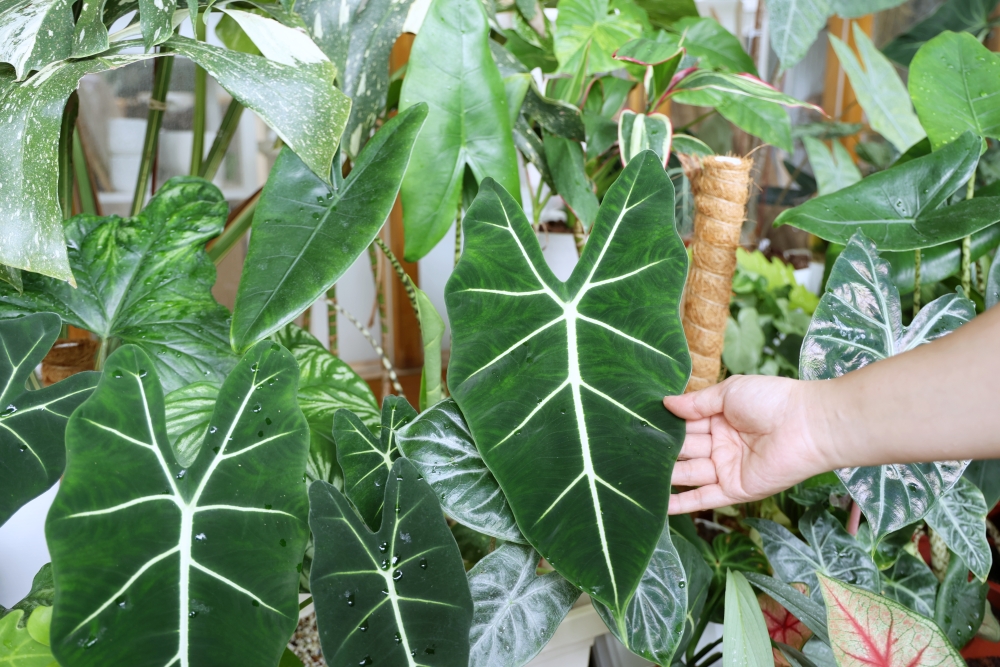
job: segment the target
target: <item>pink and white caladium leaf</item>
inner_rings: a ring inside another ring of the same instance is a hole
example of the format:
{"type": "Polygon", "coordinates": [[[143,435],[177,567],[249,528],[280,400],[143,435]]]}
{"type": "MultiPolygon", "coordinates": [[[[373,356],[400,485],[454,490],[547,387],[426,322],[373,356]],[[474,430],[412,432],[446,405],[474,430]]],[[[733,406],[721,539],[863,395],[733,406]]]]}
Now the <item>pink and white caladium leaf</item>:
{"type": "Polygon", "coordinates": [[[965,663],[949,640],[934,622],[889,599],[819,574],[820,587],[827,606],[828,624],[833,653],[839,667],[963,667],[965,663]]]}

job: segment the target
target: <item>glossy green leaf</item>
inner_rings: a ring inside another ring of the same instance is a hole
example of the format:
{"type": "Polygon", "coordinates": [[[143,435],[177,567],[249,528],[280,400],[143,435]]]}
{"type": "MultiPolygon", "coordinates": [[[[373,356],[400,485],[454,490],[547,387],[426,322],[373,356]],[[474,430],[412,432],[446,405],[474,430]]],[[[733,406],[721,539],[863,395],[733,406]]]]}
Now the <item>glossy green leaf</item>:
{"type": "Polygon", "coordinates": [[[659,157],[664,167],[669,159],[672,141],[672,125],[670,120],[667,116],[657,113],[647,115],[624,110],[619,117],[618,134],[620,152],[623,165],[627,165],[632,158],[639,155],[644,151],[651,150],[659,157]]]}
{"type": "MultiPolygon", "coordinates": [[[[747,74],[738,74],[700,69],[683,78],[675,87],[678,96],[682,91],[690,95],[697,91],[713,91],[740,98],[749,98],[790,107],[799,107],[818,110],[816,105],[801,101],[782,92],[753,75],[747,74]]],[[[684,102],[693,104],[698,102],[684,102]]]]}
{"type": "Polygon", "coordinates": [[[613,59],[614,52],[631,40],[640,37],[642,26],[630,16],[617,10],[610,11],[608,0],[562,0],[557,18],[554,39],[555,54],[559,62],[559,72],[574,74],[581,72],[588,74],[611,71],[620,67],[613,59]]]}
{"type": "Polygon", "coordinates": [[[60,334],[61,323],[60,318],[50,312],[0,321],[0,345],[5,353],[0,359],[0,375],[4,388],[0,395],[0,481],[0,525],[4,524],[19,508],[51,487],[61,477],[65,464],[64,432],[67,420],[74,409],[89,396],[100,377],[98,373],[80,373],[49,387],[35,391],[27,391],[24,384],[60,334]]]}
{"type": "Polygon", "coordinates": [[[935,149],[955,140],[966,130],[985,138],[1000,138],[1000,108],[994,100],[1000,93],[1000,57],[990,51],[975,37],[967,33],[955,33],[946,31],[924,45],[911,62],[908,81],[909,91],[921,123],[935,149]]]}
{"type": "Polygon", "coordinates": [[[419,406],[422,411],[440,401],[444,394],[442,374],[442,340],[445,329],[445,324],[442,318],[425,292],[413,285],[416,296],[417,310],[416,314],[420,325],[424,356],[424,364],[422,370],[419,400],[419,406]]]}
{"type": "Polygon", "coordinates": [[[479,667],[522,667],[544,648],[580,594],[576,588],[555,571],[540,576],[536,573],[540,558],[531,547],[506,543],[478,562],[468,575],[474,608],[470,640],[470,664],[479,667]]]}
{"type": "Polygon", "coordinates": [[[881,573],[882,594],[928,618],[934,618],[934,607],[938,585],[938,579],[923,560],[903,552],[890,569],[881,573]]]}
{"type": "Polygon", "coordinates": [[[951,489],[940,495],[924,517],[928,525],[943,538],[949,549],[962,558],[973,573],[981,581],[985,581],[992,567],[992,550],[986,536],[985,520],[988,510],[982,492],[971,481],[960,477],[951,489]]]}
{"type": "Polygon", "coordinates": [[[810,630],[819,641],[829,643],[829,637],[827,631],[826,612],[823,605],[781,580],[756,572],[746,572],[744,576],[755,586],[778,602],[790,612],[810,630]]]}
{"type": "Polygon", "coordinates": [[[4,265],[0,265],[0,280],[9,284],[20,294],[23,290],[23,285],[21,275],[21,271],[18,269],[4,265]]]}
{"type": "Polygon", "coordinates": [[[33,638],[26,625],[21,624],[25,613],[20,610],[16,610],[0,617],[0,664],[11,667],[59,667],[49,647],[33,638]]]}
{"type": "Polygon", "coordinates": [[[832,140],[832,151],[820,140],[806,135],[802,140],[815,176],[821,196],[830,194],[861,181],[861,174],[850,155],[840,141],[832,140]]]}
{"type": "Polygon", "coordinates": [[[677,21],[672,29],[680,34],[679,46],[683,47],[688,55],[698,59],[701,67],[728,71],[732,73],[748,73],[757,77],[757,71],[752,58],[744,50],[738,38],[727,30],[714,18],[689,16],[677,21]]]}
{"type": "MultiPolygon", "coordinates": [[[[671,537],[684,571],[687,593],[687,604],[683,635],[676,650],[676,655],[680,655],[689,645],[704,609],[713,580],[713,572],[706,562],[699,547],[674,530],[671,537]]],[[[703,547],[707,547],[703,540],[694,535],[703,547]]]]}
{"type": "Polygon", "coordinates": [[[415,261],[428,253],[443,237],[456,219],[461,200],[462,184],[466,168],[470,169],[477,183],[490,176],[511,192],[519,192],[519,176],[503,82],[489,48],[489,24],[479,0],[436,0],[432,4],[413,44],[400,97],[400,110],[425,101],[432,110],[416,141],[412,158],[401,188],[407,261],[415,261]]]}
{"type": "Polygon", "coordinates": [[[202,443],[208,431],[220,389],[220,385],[210,382],[196,382],[177,389],[164,397],[165,414],[167,426],[167,434],[177,462],[183,467],[190,467],[196,459],[202,443]]]}
{"type": "Polygon", "coordinates": [[[852,25],[854,40],[861,57],[861,62],[849,46],[832,34],[828,38],[854,90],[859,104],[865,112],[872,129],[878,132],[901,153],[924,138],[926,134],[912,108],[909,93],[889,60],[878,51],[866,33],[856,23],[852,25]]]}
{"type": "Polygon", "coordinates": [[[934,619],[954,646],[961,649],[973,638],[982,624],[987,603],[988,583],[975,580],[969,581],[969,570],[962,558],[955,554],[951,554],[947,571],[940,587],[933,613],[929,615],[934,619]]]}
{"type": "Polygon", "coordinates": [[[991,14],[996,5],[996,0],[946,0],[929,16],[899,36],[883,48],[885,55],[901,65],[908,66],[916,53],[924,44],[944,31],[967,32],[980,36],[988,27],[991,14]]]}
{"type": "Polygon", "coordinates": [[[819,580],[828,611],[830,636],[834,655],[840,667],[892,667],[905,665],[911,667],[962,667],[965,663],[935,623],[895,602],[865,590],[822,575],[819,580]]]}
{"type": "Polygon", "coordinates": [[[509,117],[512,125],[517,121],[524,101],[529,89],[532,79],[531,75],[526,73],[506,75],[503,79],[509,117]]]}
{"type": "Polygon", "coordinates": [[[787,70],[802,60],[816,39],[821,29],[825,28],[830,11],[830,0],[773,0],[768,8],[771,34],[770,40],[772,48],[780,60],[782,70],[787,70]]]}
{"type": "Polygon", "coordinates": [[[328,483],[314,482],[310,488],[310,525],[317,546],[311,572],[311,583],[324,657],[330,665],[375,665],[443,667],[469,667],[469,632],[473,615],[473,604],[461,556],[432,491],[409,462],[401,458],[394,463],[385,488],[384,504],[396,511],[385,512],[380,530],[373,534],[357,516],[344,495],[328,483]]]}
{"type": "Polygon", "coordinates": [[[486,180],[465,219],[465,251],[445,290],[453,332],[448,385],[469,423],[478,448],[506,494],[523,534],[558,571],[621,618],[654,550],[666,513],[668,476],[682,437],[682,423],[659,408],[662,395],[680,392],[687,381],[690,363],[678,316],[678,301],[686,270],[686,254],[668,215],[673,209],[672,187],[655,153],[648,152],[633,159],[607,192],[582,257],[567,282],[558,281],[546,264],[533,231],[514,200],[496,183],[486,180]],[[641,321],[633,317],[637,298],[649,307],[641,321]],[[543,467],[528,463],[541,459],[553,462],[543,467]]]}
{"type": "Polygon", "coordinates": [[[723,667],[772,667],[774,663],[768,632],[760,606],[752,589],[742,573],[729,570],[726,577],[725,612],[723,635],[723,667]]]}
{"type": "Polygon", "coordinates": [[[292,356],[269,340],[252,349],[224,381],[207,435],[194,463],[187,469],[176,462],[167,436],[163,395],[153,360],[136,346],[123,346],[109,358],[98,389],[71,417],[67,430],[67,468],[45,526],[56,584],[52,637],[53,652],[63,664],[100,666],[129,663],[139,654],[149,663],[198,665],[276,663],[298,621],[298,571],[308,536],[306,490],[303,481],[308,445],[306,422],[295,402],[297,371],[292,356]]]}
{"type": "Polygon", "coordinates": [[[496,480],[481,458],[464,417],[453,399],[448,398],[426,410],[397,433],[397,446],[424,477],[438,496],[446,514],[455,520],[482,533],[507,542],[525,542],[518,528],[507,501],[496,480]]]}
{"type": "MultiPolygon", "coordinates": [[[[940,281],[950,276],[955,275],[961,270],[961,241],[957,241],[921,250],[921,277],[924,284],[940,281]]],[[[892,281],[902,293],[911,293],[914,288],[914,265],[915,253],[911,251],[881,253],[882,258],[890,264],[892,281]]],[[[994,224],[971,235],[971,261],[975,261],[996,247],[1000,240],[1000,224],[994,224]]]]}
{"type": "Polygon", "coordinates": [[[262,193],[255,213],[245,271],[236,299],[231,334],[233,349],[242,350],[284,326],[324,294],[368,247],[384,223],[394,203],[417,136],[427,114],[426,105],[420,104],[398,115],[388,122],[367,145],[343,183],[333,187],[314,175],[297,155],[288,150],[281,152],[262,193]]]}
{"type": "Polygon", "coordinates": [[[546,134],[544,138],[544,146],[546,158],[557,192],[581,222],[585,230],[589,230],[597,218],[599,203],[592,184],[589,180],[585,169],[583,148],[580,144],[566,138],[546,134]]]}
{"type": "Polygon", "coordinates": [[[977,460],[971,461],[963,473],[964,477],[974,483],[982,492],[988,509],[992,510],[1000,500],[1000,459],[991,459],[989,460],[977,460]]]}

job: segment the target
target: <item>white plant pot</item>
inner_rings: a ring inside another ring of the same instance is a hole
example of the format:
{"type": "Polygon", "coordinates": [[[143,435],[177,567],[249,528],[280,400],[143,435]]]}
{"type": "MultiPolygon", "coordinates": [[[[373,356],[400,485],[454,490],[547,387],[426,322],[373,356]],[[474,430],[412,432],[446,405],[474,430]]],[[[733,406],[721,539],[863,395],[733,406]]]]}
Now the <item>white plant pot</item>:
{"type": "Polygon", "coordinates": [[[591,650],[596,638],[607,633],[608,629],[593,607],[587,594],[582,596],[564,619],[545,648],[526,667],[588,667],[591,650]]]}

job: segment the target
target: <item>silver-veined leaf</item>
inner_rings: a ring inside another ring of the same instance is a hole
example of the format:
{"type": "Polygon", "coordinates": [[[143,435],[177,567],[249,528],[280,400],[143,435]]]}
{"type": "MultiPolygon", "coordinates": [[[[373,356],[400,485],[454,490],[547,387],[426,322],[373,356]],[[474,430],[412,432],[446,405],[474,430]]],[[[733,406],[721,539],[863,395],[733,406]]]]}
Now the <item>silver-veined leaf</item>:
{"type": "Polygon", "coordinates": [[[890,569],[881,573],[882,594],[887,597],[929,618],[934,618],[934,607],[938,585],[938,579],[923,560],[904,552],[899,557],[890,569]]]}
{"type": "Polygon", "coordinates": [[[992,549],[987,539],[985,521],[988,510],[982,492],[970,481],[962,477],[947,491],[940,495],[924,517],[928,525],[942,537],[948,548],[964,560],[967,566],[980,581],[986,581],[992,566],[992,549]]]}
{"type": "Polygon", "coordinates": [[[973,578],[970,582],[968,566],[961,557],[953,553],[950,557],[948,568],[939,590],[932,616],[955,647],[961,649],[975,636],[983,621],[988,604],[986,597],[989,590],[989,584],[973,578]]]}
{"type": "Polygon", "coordinates": [[[164,397],[164,403],[168,437],[178,463],[183,467],[188,467],[194,463],[210,424],[220,389],[220,385],[210,382],[196,382],[175,390],[164,397]]]}

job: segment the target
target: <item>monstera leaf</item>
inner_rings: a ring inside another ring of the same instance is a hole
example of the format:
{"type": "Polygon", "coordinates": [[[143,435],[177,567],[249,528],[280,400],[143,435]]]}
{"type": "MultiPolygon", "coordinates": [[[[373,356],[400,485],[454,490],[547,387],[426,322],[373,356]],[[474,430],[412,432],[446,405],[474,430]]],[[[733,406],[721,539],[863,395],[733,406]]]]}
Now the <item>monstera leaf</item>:
{"type": "Polygon", "coordinates": [[[315,601],[319,633],[325,658],[332,665],[378,665],[442,667],[469,667],[469,632],[474,610],[461,556],[432,491],[409,462],[401,458],[394,463],[385,486],[384,503],[395,511],[385,512],[380,530],[373,534],[357,516],[345,496],[333,486],[320,481],[310,487],[310,524],[317,548],[311,571],[311,588],[315,601]]]}
{"type": "Polygon", "coordinates": [[[682,392],[690,371],[690,360],[678,315],[678,302],[686,271],[686,254],[669,216],[673,208],[672,186],[655,153],[647,152],[633,159],[607,192],[580,261],[567,282],[560,282],[547,266],[534,233],[515,201],[494,181],[484,181],[464,221],[465,251],[445,289],[453,335],[448,387],[468,421],[478,449],[506,495],[523,535],[561,574],[609,608],[619,622],[654,550],[666,515],[669,475],[683,436],[683,423],[662,409],[662,395],[682,392]],[[636,303],[643,303],[642,317],[636,317],[636,303]]]}
{"type": "Polygon", "coordinates": [[[982,492],[971,482],[964,478],[960,478],[951,489],[941,495],[924,517],[928,525],[942,537],[949,549],[963,559],[969,568],[981,582],[985,582],[992,566],[992,550],[987,539],[985,522],[988,511],[982,492]]]}
{"type": "MultiPolygon", "coordinates": [[[[949,294],[935,300],[921,310],[908,328],[903,328],[899,295],[890,278],[890,267],[878,254],[873,243],[858,232],[834,263],[827,285],[803,342],[800,357],[800,377],[809,380],[830,379],[888,357],[902,353],[943,336],[975,316],[973,302],[956,294],[949,294]]],[[[919,520],[925,515],[936,498],[947,491],[961,476],[966,462],[946,462],[862,467],[842,469],[836,472],[865,514],[872,531],[872,547],[876,546],[887,534],[919,520]]]]}
{"type": "Polygon", "coordinates": [[[934,607],[938,584],[937,578],[924,561],[907,553],[902,553],[890,570],[881,573],[882,594],[928,618],[934,618],[934,607]]]}
{"type": "Polygon", "coordinates": [[[481,458],[464,417],[453,399],[449,398],[427,409],[396,434],[397,447],[424,477],[438,496],[445,512],[455,520],[484,534],[508,542],[524,542],[506,499],[495,478],[481,458]]]}
{"type": "Polygon", "coordinates": [[[904,67],[909,65],[919,49],[930,40],[945,31],[966,32],[977,35],[988,29],[991,15],[996,5],[995,0],[946,0],[929,16],[898,36],[883,49],[884,54],[904,67]]]}
{"type": "Polygon", "coordinates": [[[955,554],[951,554],[947,571],[941,585],[932,616],[955,647],[960,649],[970,641],[982,624],[986,607],[986,597],[989,590],[989,583],[976,580],[969,581],[969,570],[963,559],[955,554]]]}
{"type": "Polygon", "coordinates": [[[0,313],[8,315],[36,311],[55,311],[64,322],[95,333],[102,341],[101,358],[118,343],[131,343],[145,349],[167,392],[192,382],[211,380],[219,383],[236,360],[226,344],[227,310],[213,299],[210,291],[215,281],[215,268],[204,250],[204,243],[221,232],[229,208],[216,186],[197,178],[174,178],[165,184],[138,217],[127,218],[80,215],[67,222],[66,234],[70,247],[70,261],[81,287],[77,289],[57,279],[25,273],[24,292],[20,295],[7,285],[0,285],[0,313]]]}
{"type": "Polygon", "coordinates": [[[269,340],[251,349],[222,384],[209,430],[193,464],[184,468],[176,461],[167,436],[163,394],[155,366],[147,354],[135,346],[123,346],[108,359],[103,376],[93,395],[74,412],[67,429],[67,469],[45,525],[56,584],[51,649],[62,664],[101,666],[134,662],[139,655],[149,664],[276,664],[297,622],[298,571],[308,536],[306,491],[303,477],[308,449],[307,424],[294,399],[298,374],[292,356],[269,340]]]}
{"type": "Polygon", "coordinates": [[[288,323],[328,290],[372,242],[384,223],[394,203],[418,133],[427,115],[427,105],[419,104],[401,113],[386,123],[360,155],[347,179],[332,187],[312,173],[297,155],[286,149],[281,152],[264,188],[255,214],[246,265],[235,303],[231,335],[233,349],[243,350],[288,323]]]}
{"type": "Polygon", "coordinates": [[[0,396],[0,494],[0,525],[4,524],[19,508],[48,489],[59,479],[65,464],[64,434],[67,420],[74,409],[89,396],[101,375],[97,373],[80,373],[47,388],[35,391],[25,391],[25,383],[60,334],[61,323],[60,318],[50,312],[7,320],[0,320],[0,344],[5,354],[0,357],[0,380],[4,388],[0,396]]]}
{"type": "Polygon", "coordinates": [[[531,547],[506,543],[478,562],[468,575],[474,608],[470,638],[470,665],[481,667],[522,667],[544,648],[580,594],[576,588],[557,573],[537,574],[540,557],[531,547]]]}

